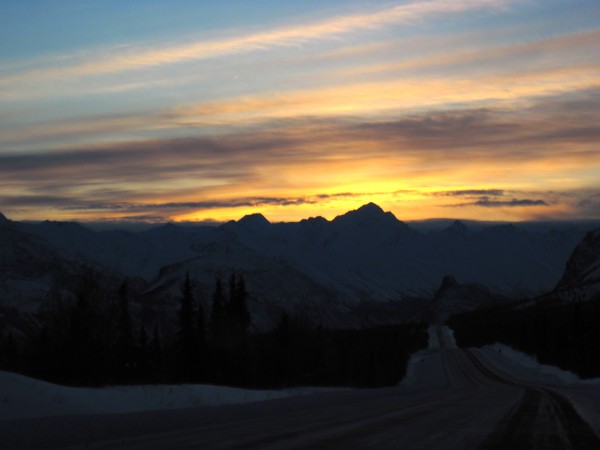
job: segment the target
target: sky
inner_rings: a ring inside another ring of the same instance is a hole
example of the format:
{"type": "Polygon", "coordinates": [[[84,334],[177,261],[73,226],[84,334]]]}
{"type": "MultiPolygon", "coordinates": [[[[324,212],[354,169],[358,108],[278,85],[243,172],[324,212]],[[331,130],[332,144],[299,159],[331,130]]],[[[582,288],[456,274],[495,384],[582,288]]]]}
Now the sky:
{"type": "Polygon", "coordinates": [[[600,219],[600,3],[596,0],[435,0],[375,1],[333,0],[175,1],[0,1],[0,211],[12,220],[145,221],[226,221],[261,211],[271,222],[292,221],[319,215],[329,219],[372,201],[404,220],[458,218],[501,221],[600,219]]]}

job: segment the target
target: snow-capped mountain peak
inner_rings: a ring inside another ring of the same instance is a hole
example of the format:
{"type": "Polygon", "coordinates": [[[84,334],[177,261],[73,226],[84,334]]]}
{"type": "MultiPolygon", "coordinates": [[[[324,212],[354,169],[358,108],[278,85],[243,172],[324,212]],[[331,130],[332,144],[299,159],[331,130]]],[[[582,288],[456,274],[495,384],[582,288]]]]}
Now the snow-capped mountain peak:
{"type": "MultiPolygon", "coordinates": [[[[454,274],[461,284],[446,276],[436,296],[435,316],[440,320],[455,310],[455,303],[476,306],[486,303],[490,295],[472,285],[485,285],[492,292],[518,297],[538,295],[551,289],[562,274],[565,261],[583,236],[582,229],[560,233],[535,233],[514,226],[479,228],[476,224],[463,239],[441,230],[425,234],[416,231],[372,202],[329,221],[321,217],[286,223],[270,223],[262,214],[253,214],[217,227],[165,225],[141,232],[98,231],[72,223],[49,222],[34,224],[7,221],[0,229],[0,260],[6,297],[20,299],[31,284],[31,261],[20,265],[22,255],[35,262],[37,290],[28,297],[33,301],[41,301],[60,273],[52,269],[65,266],[74,278],[86,267],[98,268],[148,284],[148,295],[163,296],[154,286],[169,286],[171,296],[179,295],[179,284],[188,266],[197,268],[189,272],[199,279],[203,277],[206,290],[210,290],[215,273],[242,272],[249,282],[249,290],[257,301],[268,297],[275,318],[284,305],[302,305],[301,299],[307,299],[316,314],[324,308],[331,312],[338,307],[346,311],[364,304],[386,304],[408,298],[430,298],[445,275],[454,274]],[[274,278],[278,283],[272,290],[266,288],[274,278]],[[289,301],[291,289],[295,292],[295,301],[289,301]],[[22,250],[26,242],[31,250],[22,250]]],[[[463,230],[464,224],[456,222],[449,228],[463,230]]]]}

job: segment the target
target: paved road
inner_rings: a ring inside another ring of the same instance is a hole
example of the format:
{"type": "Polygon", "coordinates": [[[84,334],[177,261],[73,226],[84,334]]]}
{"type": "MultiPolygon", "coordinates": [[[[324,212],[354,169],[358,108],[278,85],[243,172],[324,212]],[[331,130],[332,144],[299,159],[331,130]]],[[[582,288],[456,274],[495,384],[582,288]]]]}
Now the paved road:
{"type": "MultiPolygon", "coordinates": [[[[41,418],[34,426],[45,439],[36,443],[34,436],[20,441],[21,448],[64,448],[74,444],[86,444],[82,448],[131,450],[136,449],[251,448],[269,449],[332,448],[475,449],[600,448],[600,440],[591,426],[581,418],[577,411],[563,395],[551,389],[518,380],[499,372],[469,350],[454,348],[446,329],[440,328],[435,331],[432,348],[415,363],[412,382],[396,388],[339,392],[245,405],[205,408],[183,411],[77,418],[50,421],[41,418]]],[[[24,432],[15,428],[14,435],[24,432]]],[[[27,420],[18,426],[27,427],[27,420]]]]}

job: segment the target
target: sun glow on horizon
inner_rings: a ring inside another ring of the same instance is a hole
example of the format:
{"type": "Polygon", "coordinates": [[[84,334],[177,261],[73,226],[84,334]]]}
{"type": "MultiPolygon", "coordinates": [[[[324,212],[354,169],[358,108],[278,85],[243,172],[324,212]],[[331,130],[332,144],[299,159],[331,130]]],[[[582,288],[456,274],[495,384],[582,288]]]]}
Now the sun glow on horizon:
{"type": "Polygon", "coordinates": [[[0,50],[8,56],[0,60],[0,211],[17,220],[225,221],[260,212],[272,221],[294,221],[319,215],[329,219],[373,201],[403,220],[451,217],[513,221],[560,218],[600,218],[600,54],[599,3],[586,0],[568,2],[493,0],[412,0],[382,4],[333,0],[317,3],[260,1],[251,4],[233,1],[226,5],[182,4],[169,7],[150,1],[119,6],[122,16],[115,17],[112,4],[85,4],[77,8],[59,0],[61,15],[46,11],[45,21],[23,21],[29,12],[18,5],[1,5],[0,50]]]}

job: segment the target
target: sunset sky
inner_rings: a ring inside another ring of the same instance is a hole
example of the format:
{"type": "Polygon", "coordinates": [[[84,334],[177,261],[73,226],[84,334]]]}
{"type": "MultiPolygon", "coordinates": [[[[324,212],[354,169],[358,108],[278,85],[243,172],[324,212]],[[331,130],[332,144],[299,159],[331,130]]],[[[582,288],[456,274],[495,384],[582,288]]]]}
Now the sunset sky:
{"type": "Polygon", "coordinates": [[[330,218],[373,201],[403,220],[444,217],[507,221],[600,218],[600,0],[558,0],[258,1],[26,1],[0,1],[0,211],[13,220],[223,221],[260,211],[271,221],[290,221],[318,215],[330,218]]]}

